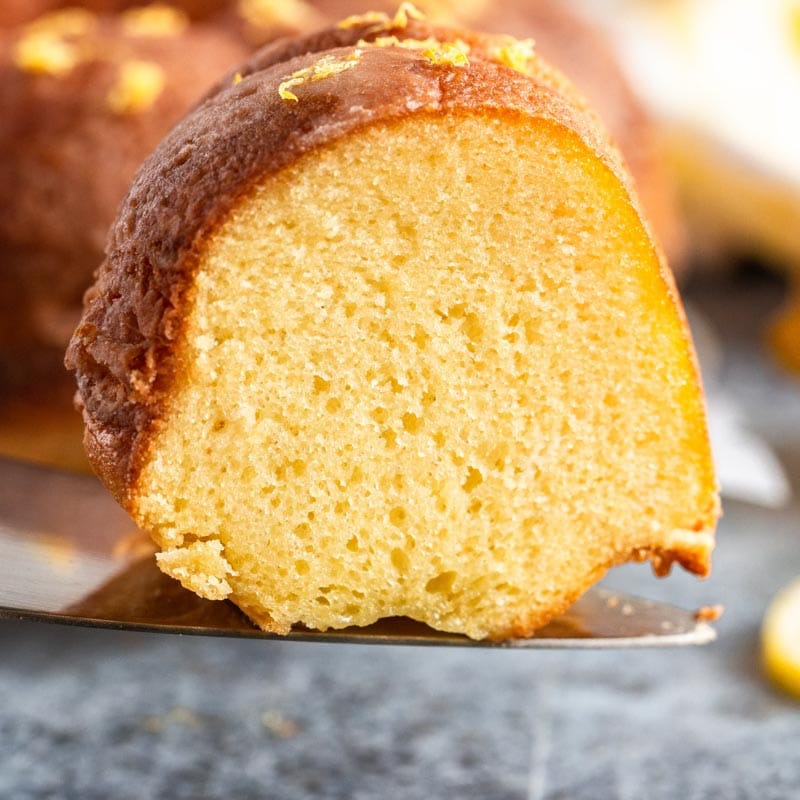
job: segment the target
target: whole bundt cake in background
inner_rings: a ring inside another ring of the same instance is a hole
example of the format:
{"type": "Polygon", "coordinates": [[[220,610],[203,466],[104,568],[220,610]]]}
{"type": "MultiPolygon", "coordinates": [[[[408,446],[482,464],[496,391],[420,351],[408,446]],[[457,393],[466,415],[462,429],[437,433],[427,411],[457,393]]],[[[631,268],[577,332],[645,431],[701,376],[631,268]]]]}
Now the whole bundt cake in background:
{"type": "Polygon", "coordinates": [[[660,575],[675,561],[703,576],[709,569],[718,500],[694,355],[672,278],[644,220],[620,156],[575,92],[523,42],[430,28],[405,11],[392,18],[374,13],[261,54],[172,131],[139,171],[110,234],[108,252],[68,352],[68,365],[76,370],[90,458],[107,486],[161,547],[160,568],[206,598],[230,598],[265,629],[285,634],[294,623],[323,628],[368,624],[381,617],[403,615],[477,638],[526,635],[564,609],[615,563],[649,559],[660,575]]]}
{"type": "Polygon", "coordinates": [[[3,38],[0,57],[0,203],[5,212],[0,219],[0,385],[17,384],[43,374],[49,381],[60,373],[55,369],[78,317],[82,295],[102,260],[107,230],[138,166],[174,123],[221,74],[245,54],[242,45],[223,30],[192,24],[181,12],[166,7],[150,7],[102,17],[80,9],[52,13],[3,38]]]}

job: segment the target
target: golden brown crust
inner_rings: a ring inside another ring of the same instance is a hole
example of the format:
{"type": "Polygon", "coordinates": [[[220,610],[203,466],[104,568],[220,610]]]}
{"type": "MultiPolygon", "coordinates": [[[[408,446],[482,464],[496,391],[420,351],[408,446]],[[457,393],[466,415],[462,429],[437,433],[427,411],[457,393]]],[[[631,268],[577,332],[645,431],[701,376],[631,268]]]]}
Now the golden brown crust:
{"type": "MultiPolygon", "coordinates": [[[[292,88],[299,102],[282,98],[278,90],[289,77],[313,69],[322,57],[318,52],[275,63],[223,88],[174,129],[140,170],[110,234],[108,254],[95,286],[87,295],[85,313],[68,351],[67,365],[76,370],[86,429],[85,444],[94,468],[124,506],[134,507],[138,472],[163,413],[174,377],[180,372],[181,332],[191,298],[192,270],[206,236],[253,184],[314,150],[372,123],[389,122],[417,114],[505,114],[546,120],[563,129],[565,138],[581,139],[611,168],[625,186],[630,184],[617,154],[596,122],[554,83],[547,68],[534,66],[535,79],[504,66],[475,57],[467,67],[436,66],[420,52],[403,48],[363,46],[325,51],[324,57],[334,62],[356,58],[356,66],[292,88]]],[[[317,34],[320,42],[339,33],[317,34]]]]}

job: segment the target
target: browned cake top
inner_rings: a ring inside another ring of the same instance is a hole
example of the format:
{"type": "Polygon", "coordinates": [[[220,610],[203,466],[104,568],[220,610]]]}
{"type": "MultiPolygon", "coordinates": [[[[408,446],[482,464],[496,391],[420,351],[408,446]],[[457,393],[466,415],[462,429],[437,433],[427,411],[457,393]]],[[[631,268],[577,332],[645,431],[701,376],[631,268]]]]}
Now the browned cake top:
{"type": "Polygon", "coordinates": [[[331,29],[297,43],[284,43],[259,58],[268,66],[261,70],[258,57],[232,81],[171,132],[139,171],[110,235],[107,258],[87,299],[84,317],[68,350],[67,365],[76,370],[87,429],[86,446],[96,470],[123,504],[147,449],[148,433],[157,420],[174,375],[181,369],[179,341],[196,258],[217,223],[255,181],[292,163],[305,154],[374,122],[398,120],[413,114],[435,115],[488,112],[547,119],[588,144],[627,186],[628,182],[615,151],[595,122],[533,56],[526,74],[482,58],[472,58],[466,66],[449,47],[420,49],[363,45],[309,53],[281,61],[275,54],[293,55],[298,49],[323,49],[328,42],[360,40],[365,32],[356,27],[331,29]]]}

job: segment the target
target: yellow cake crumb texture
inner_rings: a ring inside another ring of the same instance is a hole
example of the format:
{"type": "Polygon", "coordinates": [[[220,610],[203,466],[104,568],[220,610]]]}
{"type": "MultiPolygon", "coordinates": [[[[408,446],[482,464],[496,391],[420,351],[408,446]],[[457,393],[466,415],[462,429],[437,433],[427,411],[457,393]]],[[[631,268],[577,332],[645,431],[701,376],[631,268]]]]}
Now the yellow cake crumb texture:
{"type": "Polygon", "coordinates": [[[159,566],[204,596],[228,596],[264,629],[286,633],[295,623],[318,629],[370,624],[381,617],[405,616],[477,638],[523,635],[564,609],[615,563],[650,557],[661,572],[677,559],[702,575],[708,568],[718,501],[700,394],[685,329],[661,270],[659,258],[624,185],[578,137],[549,122],[498,113],[422,116],[368,126],[311,153],[252,187],[199,248],[181,358],[185,363],[131,495],[134,518],[165,550],[159,566]]]}
{"type": "Polygon", "coordinates": [[[237,574],[225,558],[222,543],[218,540],[200,540],[158,553],[156,557],[159,568],[166,574],[176,579],[186,588],[207,599],[220,600],[227,598],[232,591],[228,578],[237,574]]]}
{"type": "Polygon", "coordinates": [[[123,29],[129,36],[154,37],[172,37],[181,35],[188,29],[190,22],[186,13],[181,10],[166,4],[155,3],[145,6],[132,8],[122,12],[121,19],[123,29]]]}
{"type": "Polygon", "coordinates": [[[357,47],[353,52],[344,57],[339,57],[331,55],[324,56],[311,66],[299,70],[293,73],[281,82],[278,89],[278,94],[283,100],[296,103],[300,100],[291,90],[292,88],[323,80],[346,71],[356,66],[359,62],[363,51],[357,47]]]}
{"type": "Polygon", "coordinates": [[[124,62],[120,65],[116,82],[110,90],[107,96],[107,103],[110,110],[119,115],[140,113],[151,109],[163,91],[166,84],[166,78],[163,68],[155,62],[143,60],[132,59],[124,62]]]}

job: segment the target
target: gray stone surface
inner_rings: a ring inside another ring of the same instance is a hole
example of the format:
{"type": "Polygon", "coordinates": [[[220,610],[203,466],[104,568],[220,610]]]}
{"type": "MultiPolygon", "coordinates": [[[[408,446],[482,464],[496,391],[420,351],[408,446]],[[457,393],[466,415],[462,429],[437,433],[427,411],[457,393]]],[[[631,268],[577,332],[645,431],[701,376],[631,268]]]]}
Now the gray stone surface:
{"type": "MultiPolygon", "coordinates": [[[[701,583],[679,573],[659,583],[642,567],[623,568],[608,578],[611,585],[691,606],[720,602],[728,609],[718,625],[719,642],[705,648],[622,652],[522,652],[384,648],[167,637],[0,622],[0,798],[4,800],[140,798],[342,798],[585,799],[654,800],[722,798],[765,800],[800,797],[800,705],[770,689],[758,666],[758,627],[769,597],[800,572],[800,502],[787,509],[773,512],[730,502],[720,529],[714,577],[701,583]]],[[[756,429],[777,444],[800,493],[800,385],[776,373],[753,343],[755,311],[765,304],[740,291],[737,304],[712,292],[699,292],[694,301],[727,330],[729,350],[722,377],[746,407],[756,429]]]]}

